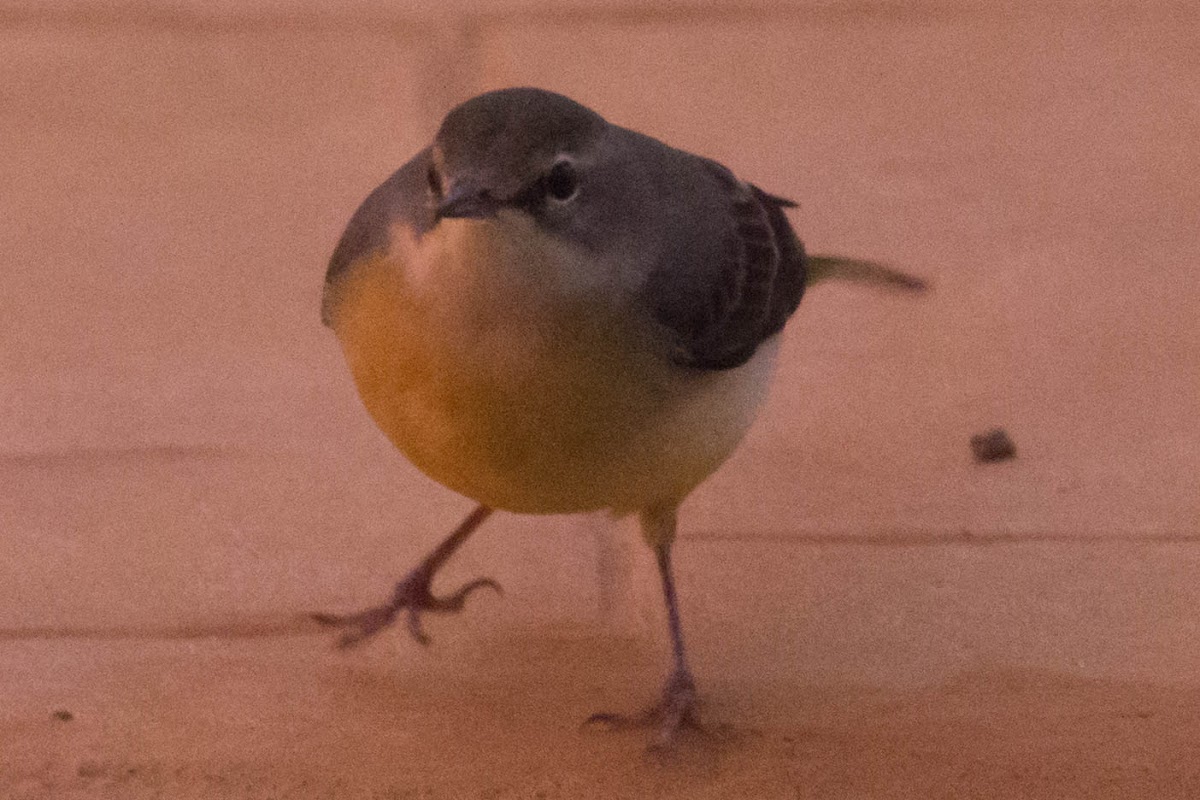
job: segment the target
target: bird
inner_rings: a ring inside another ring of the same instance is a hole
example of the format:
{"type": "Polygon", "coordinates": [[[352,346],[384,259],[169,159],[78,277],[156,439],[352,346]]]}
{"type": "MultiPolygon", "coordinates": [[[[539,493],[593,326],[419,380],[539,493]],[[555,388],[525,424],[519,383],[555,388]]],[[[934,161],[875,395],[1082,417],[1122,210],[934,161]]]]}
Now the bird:
{"type": "Polygon", "coordinates": [[[321,305],[322,322],[334,331],[365,410],[396,448],[427,476],[476,503],[461,524],[396,584],[389,601],[357,613],[314,613],[318,622],[339,629],[342,648],[363,643],[404,616],[411,637],[424,645],[423,612],[461,612],[468,596],[480,589],[502,590],[492,578],[479,578],[444,596],[432,593],[435,573],[496,509],[533,515],[607,511],[616,516],[638,515],[642,537],[654,553],[666,609],[673,662],[659,698],[640,714],[598,713],[589,722],[652,728],[651,748],[669,749],[685,730],[701,730],[700,701],[685,647],[671,560],[681,502],[733,453],[767,395],[783,329],[810,284],[840,278],[921,292],[924,281],[880,263],[841,256],[808,256],[784,212],[797,205],[737,177],[727,166],[618,125],[565,95],[520,86],[483,93],[449,110],[432,141],[368,195],[351,218],[327,265],[321,305]]]}

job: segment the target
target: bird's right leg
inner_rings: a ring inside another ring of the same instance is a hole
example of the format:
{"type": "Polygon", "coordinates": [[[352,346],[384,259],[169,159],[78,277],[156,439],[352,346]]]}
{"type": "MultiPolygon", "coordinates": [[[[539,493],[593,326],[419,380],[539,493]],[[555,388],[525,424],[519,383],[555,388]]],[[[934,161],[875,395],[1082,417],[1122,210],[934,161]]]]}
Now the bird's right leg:
{"type": "Polygon", "coordinates": [[[706,733],[707,729],[700,722],[698,713],[699,703],[694,679],[687,660],[670,556],[671,548],[676,533],[676,508],[664,509],[654,509],[643,512],[641,520],[644,538],[654,549],[662,587],[672,648],[673,666],[664,685],[660,700],[642,713],[633,716],[611,713],[594,713],[584,724],[601,723],[615,730],[636,727],[658,727],[658,733],[649,746],[651,750],[669,750],[683,729],[706,733]]]}
{"type": "Polygon", "coordinates": [[[450,535],[396,585],[390,602],[352,614],[317,613],[312,615],[314,620],[327,626],[344,630],[337,645],[344,649],[360,644],[392,624],[401,610],[407,609],[407,626],[412,637],[421,644],[428,644],[429,640],[421,625],[421,611],[455,613],[462,609],[466,598],[473,590],[487,586],[501,593],[501,587],[493,579],[483,578],[469,582],[450,595],[439,597],[432,595],[431,583],[435,573],[492,512],[491,508],[479,504],[450,535]]]}

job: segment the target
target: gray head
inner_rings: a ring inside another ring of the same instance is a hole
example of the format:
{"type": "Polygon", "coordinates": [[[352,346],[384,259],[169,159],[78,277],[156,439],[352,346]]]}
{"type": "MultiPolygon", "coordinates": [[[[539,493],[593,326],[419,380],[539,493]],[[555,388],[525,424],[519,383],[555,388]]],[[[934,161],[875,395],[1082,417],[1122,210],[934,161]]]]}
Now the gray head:
{"type": "Polygon", "coordinates": [[[628,182],[628,165],[619,148],[608,146],[621,129],[609,125],[599,114],[562,95],[532,88],[514,88],[485,93],[458,106],[447,115],[434,140],[428,180],[436,207],[435,218],[492,218],[505,208],[530,215],[544,229],[583,244],[599,242],[604,234],[600,229],[626,222],[618,210],[629,202],[629,192],[637,186],[628,182]]]}
{"type": "Polygon", "coordinates": [[[644,230],[635,248],[632,243],[651,203],[637,142],[630,144],[632,132],[609,124],[596,113],[563,96],[540,90],[519,88],[491,92],[465,102],[448,113],[433,142],[376,188],[356,210],[331,258],[327,272],[323,317],[329,322],[337,292],[330,289],[365,255],[387,249],[393,225],[399,221],[419,237],[448,219],[462,218],[504,223],[506,210],[520,215],[547,233],[576,247],[615,255],[635,249],[646,251],[644,230]]]}

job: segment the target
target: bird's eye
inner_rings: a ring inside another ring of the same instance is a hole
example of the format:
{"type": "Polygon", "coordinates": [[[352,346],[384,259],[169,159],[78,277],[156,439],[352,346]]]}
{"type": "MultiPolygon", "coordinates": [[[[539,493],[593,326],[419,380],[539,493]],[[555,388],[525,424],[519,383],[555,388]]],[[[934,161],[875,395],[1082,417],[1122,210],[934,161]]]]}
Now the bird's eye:
{"type": "Polygon", "coordinates": [[[575,169],[569,161],[559,161],[552,168],[545,178],[544,184],[547,195],[557,201],[564,202],[571,200],[578,193],[578,177],[575,169]]]}
{"type": "Polygon", "coordinates": [[[442,194],[442,189],[441,180],[436,167],[431,164],[428,169],[426,177],[429,189],[433,197],[440,198],[442,194]]]}

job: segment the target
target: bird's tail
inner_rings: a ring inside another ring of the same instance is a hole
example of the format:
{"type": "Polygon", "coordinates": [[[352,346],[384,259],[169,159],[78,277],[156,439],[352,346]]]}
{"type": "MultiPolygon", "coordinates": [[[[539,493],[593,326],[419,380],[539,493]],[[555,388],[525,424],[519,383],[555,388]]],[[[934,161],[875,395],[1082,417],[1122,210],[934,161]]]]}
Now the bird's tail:
{"type": "Polygon", "coordinates": [[[832,255],[808,255],[806,259],[806,286],[811,286],[826,281],[837,280],[877,286],[886,289],[918,293],[929,290],[928,284],[922,279],[876,262],[832,255]]]}

